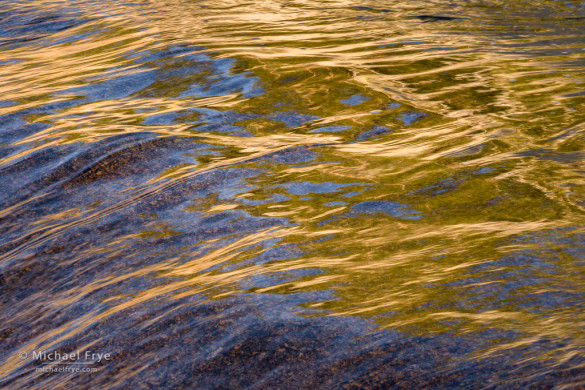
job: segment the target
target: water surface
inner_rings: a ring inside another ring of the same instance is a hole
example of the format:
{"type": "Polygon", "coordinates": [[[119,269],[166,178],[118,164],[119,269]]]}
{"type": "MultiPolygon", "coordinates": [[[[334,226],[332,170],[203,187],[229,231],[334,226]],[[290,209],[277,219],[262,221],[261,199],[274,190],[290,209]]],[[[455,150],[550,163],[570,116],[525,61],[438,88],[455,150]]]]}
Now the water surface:
{"type": "Polygon", "coordinates": [[[585,385],[585,3],[545,0],[368,1],[179,0],[93,1],[5,0],[0,7],[0,386],[17,389],[113,388],[282,389],[393,388],[571,388],[585,385]],[[96,373],[44,372],[37,368],[56,368],[59,362],[31,358],[34,351],[111,353],[111,361],[90,362],[96,373]]]}

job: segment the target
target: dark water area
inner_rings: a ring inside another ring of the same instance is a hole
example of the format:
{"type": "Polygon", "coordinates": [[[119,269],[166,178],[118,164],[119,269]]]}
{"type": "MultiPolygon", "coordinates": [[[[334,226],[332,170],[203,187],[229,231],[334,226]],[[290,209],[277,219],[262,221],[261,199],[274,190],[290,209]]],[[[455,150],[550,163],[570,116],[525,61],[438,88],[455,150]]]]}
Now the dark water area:
{"type": "Polygon", "coordinates": [[[148,0],[120,1],[4,0],[0,2],[0,388],[15,389],[480,389],[585,389],[585,3],[553,0],[345,1],[148,0]]]}

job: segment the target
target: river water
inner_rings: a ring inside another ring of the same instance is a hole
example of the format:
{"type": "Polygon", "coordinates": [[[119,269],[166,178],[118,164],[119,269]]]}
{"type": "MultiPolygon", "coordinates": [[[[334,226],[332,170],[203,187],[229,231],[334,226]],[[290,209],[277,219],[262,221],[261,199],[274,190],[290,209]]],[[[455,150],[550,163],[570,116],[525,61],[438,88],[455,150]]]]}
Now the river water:
{"type": "Polygon", "coordinates": [[[15,389],[194,389],[583,388],[585,377],[585,3],[547,0],[362,1],[344,0],[122,0],[2,0],[0,12],[0,387],[15,389]],[[110,353],[109,359],[63,360],[63,354],[110,353]],[[59,367],[95,368],[94,372],[57,371],[59,367]]]}

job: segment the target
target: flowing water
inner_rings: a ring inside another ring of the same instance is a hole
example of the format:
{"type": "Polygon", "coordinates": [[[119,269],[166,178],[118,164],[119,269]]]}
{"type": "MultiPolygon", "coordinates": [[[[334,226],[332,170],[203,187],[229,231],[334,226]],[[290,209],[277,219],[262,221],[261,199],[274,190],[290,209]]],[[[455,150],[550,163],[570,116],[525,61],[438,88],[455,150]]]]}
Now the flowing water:
{"type": "Polygon", "coordinates": [[[0,388],[21,389],[193,388],[197,389],[478,388],[584,388],[585,378],[585,3],[551,0],[358,1],[346,0],[130,0],[1,0],[0,17],[0,388]],[[110,353],[110,358],[66,362],[56,354],[110,353]],[[83,362],[95,372],[57,370],[83,362]]]}

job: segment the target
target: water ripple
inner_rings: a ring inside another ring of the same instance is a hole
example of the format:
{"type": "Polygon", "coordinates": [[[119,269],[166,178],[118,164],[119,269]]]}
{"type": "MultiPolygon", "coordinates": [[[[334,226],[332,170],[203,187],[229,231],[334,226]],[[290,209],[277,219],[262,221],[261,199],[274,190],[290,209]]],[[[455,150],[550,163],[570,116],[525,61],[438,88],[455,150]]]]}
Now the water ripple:
{"type": "Polygon", "coordinates": [[[585,337],[583,329],[585,192],[584,83],[584,4],[548,0],[496,1],[319,1],[307,0],[248,2],[233,0],[186,2],[182,0],[91,1],[10,0],[0,3],[0,233],[0,386],[10,388],[355,388],[469,388],[582,387],[585,337]],[[43,351],[63,354],[89,351],[111,354],[111,361],[89,361],[92,373],[46,372],[64,363],[34,356],[43,351]]]}

